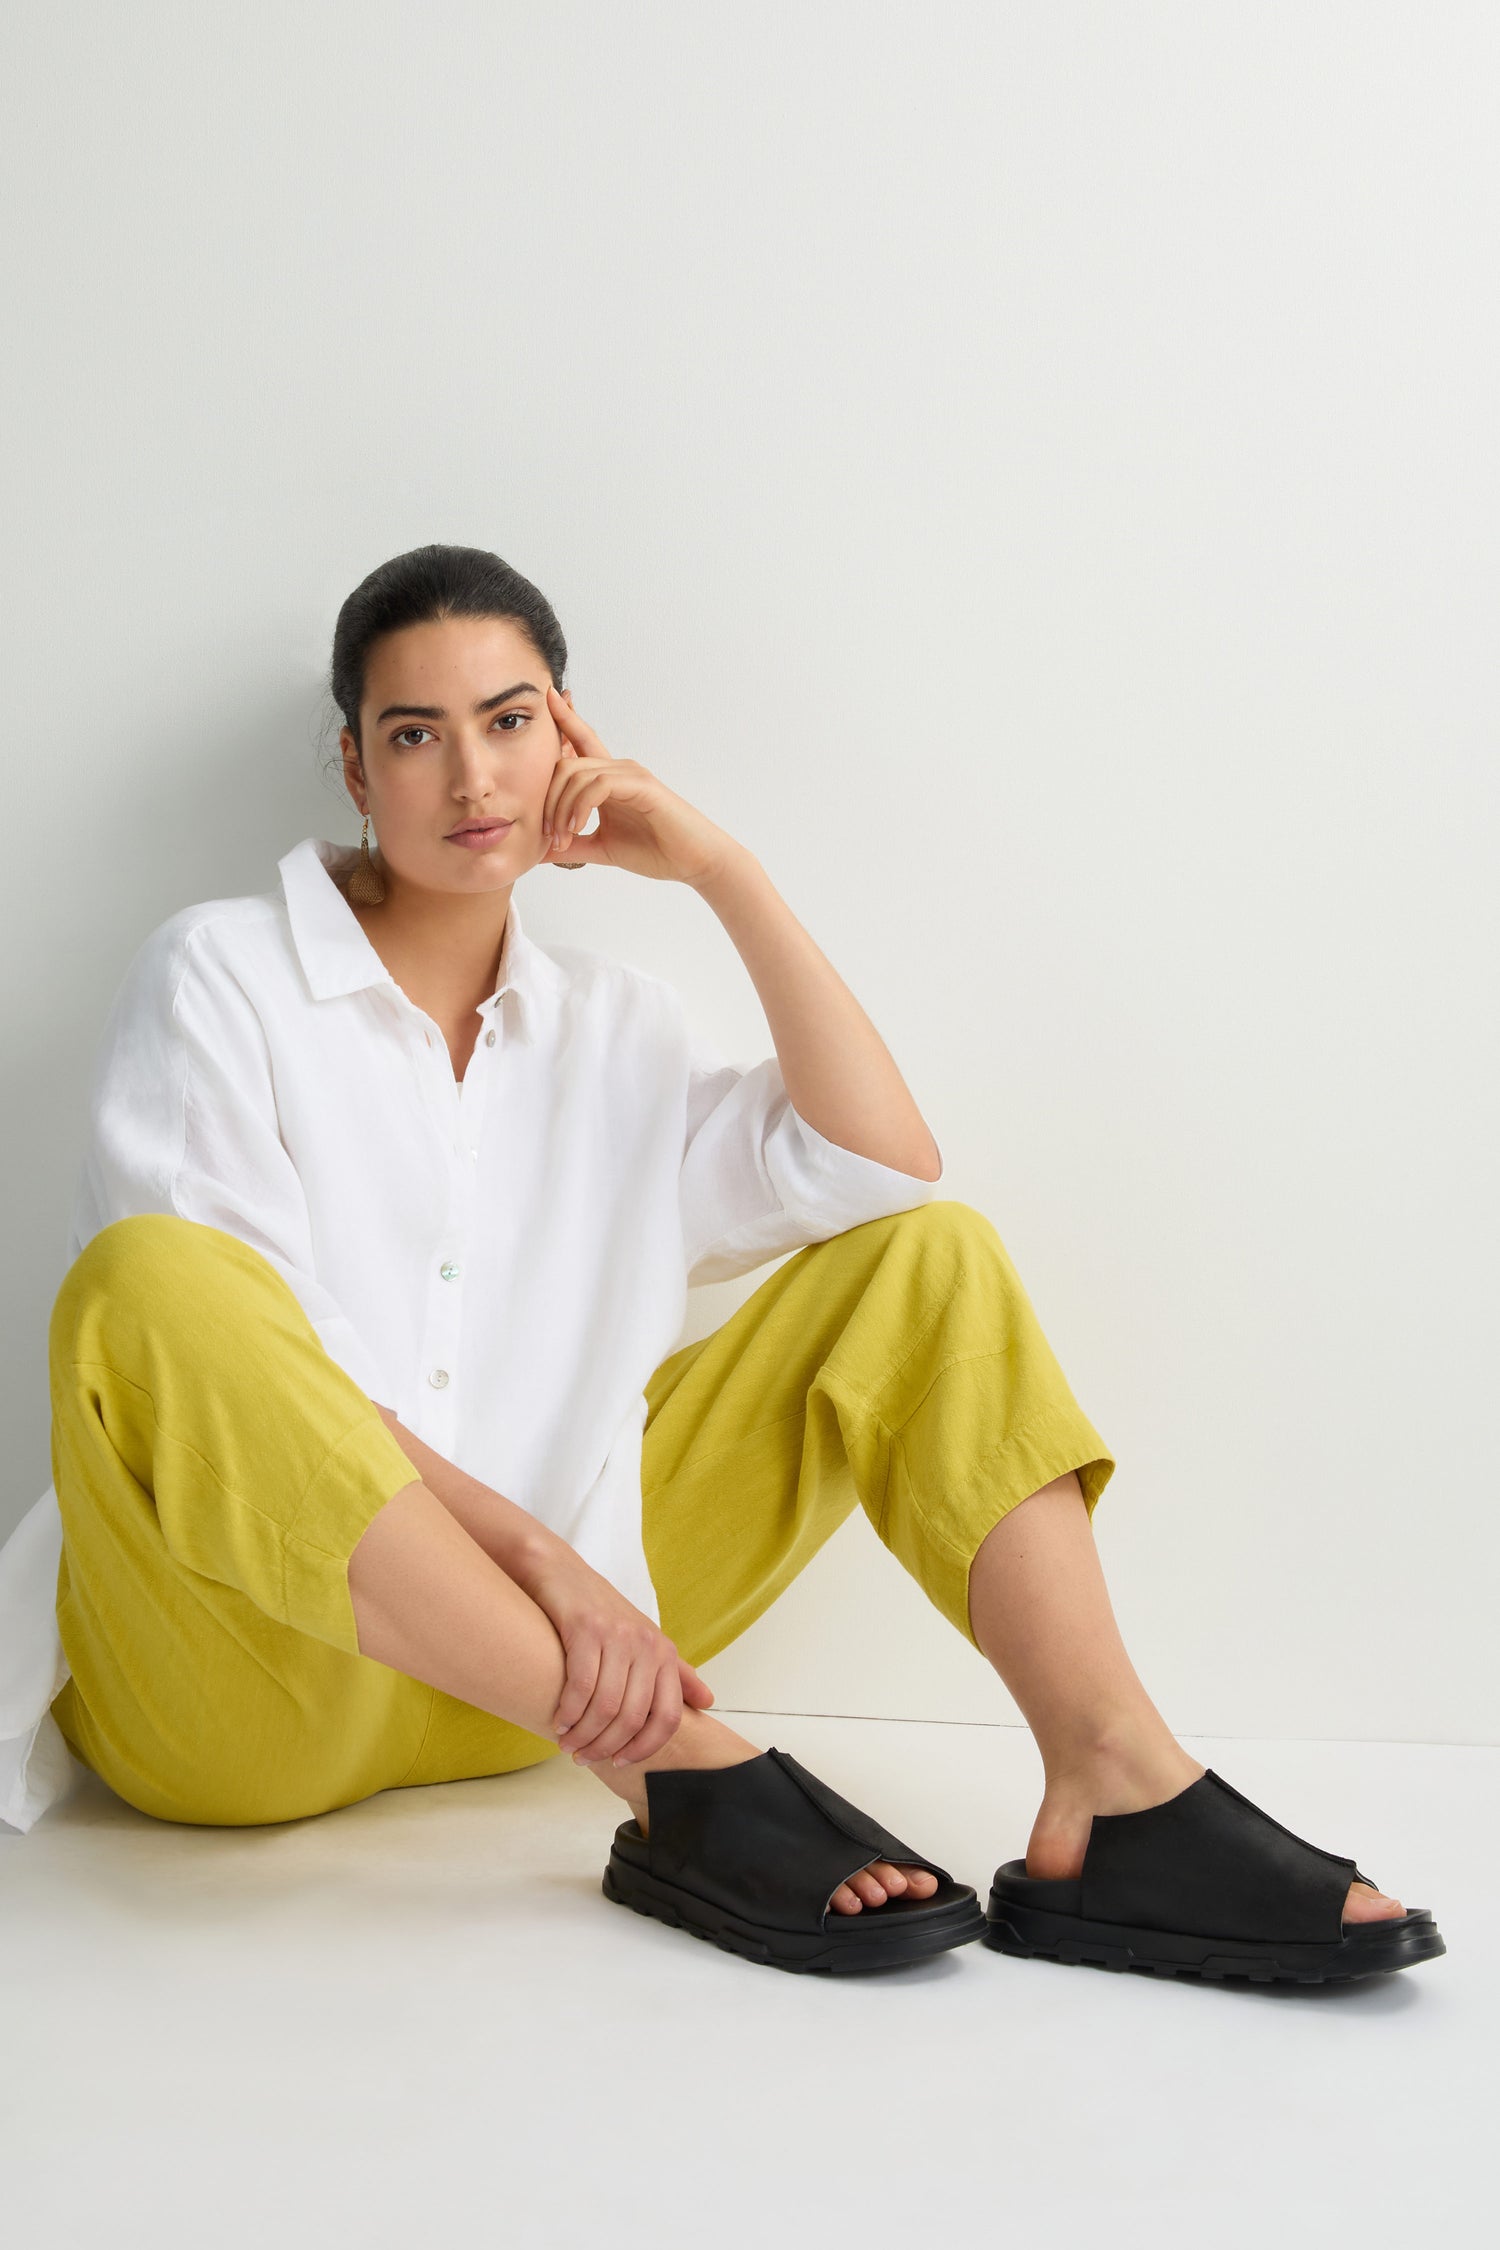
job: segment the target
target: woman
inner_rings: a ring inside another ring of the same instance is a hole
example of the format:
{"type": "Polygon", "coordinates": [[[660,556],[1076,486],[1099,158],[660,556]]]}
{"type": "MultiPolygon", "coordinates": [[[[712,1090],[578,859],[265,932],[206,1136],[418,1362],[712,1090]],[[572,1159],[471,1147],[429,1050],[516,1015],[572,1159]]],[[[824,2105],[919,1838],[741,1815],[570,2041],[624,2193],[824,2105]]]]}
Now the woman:
{"type": "Polygon", "coordinates": [[[1186,1754],[1144,1692],[1115,1628],[1089,1521],[1115,1463],[1073,1396],[991,1221],[933,1193],[942,1155],[872,1024],[748,849],[635,760],[613,756],[572,705],[562,630],[543,595],[493,554],[433,545],[384,563],[344,603],[332,653],[345,785],[365,824],[360,853],[310,838],[281,861],[282,893],[190,906],[151,934],[128,969],[103,1040],[69,1266],[50,1320],[54,1476],[63,1536],[55,1611],[68,1676],[49,1708],[70,1749],[134,1805],[160,1818],[228,1824],[300,1818],[391,1787],[505,1772],[566,1752],[622,1801],[605,1895],[761,1962],[835,1970],[915,1958],[983,1936],[1000,1950],[1166,1970],[1316,1980],[1400,1967],[1444,1950],[1431,1920],[1282,1828],[1186,1754]],[[857,1502],[934,1602],[998,1670],[1037,1737],[1046,1783],[1025,1856],[999,1869],[988,1903],[774,1746],[766,1750],[717,1719],[697,1668],[763,1611],[857,1502]],[[513,886],[538,865],[604,865],[692,887],[729,932],[765,1006],[777,1053],[744,1072],[692,1037],[669,983],[599,955],[524,937],[513,886]],[[716,1333],[677,1351],[688,1283],[727,1277],[796,1251],[716,1333]]]}

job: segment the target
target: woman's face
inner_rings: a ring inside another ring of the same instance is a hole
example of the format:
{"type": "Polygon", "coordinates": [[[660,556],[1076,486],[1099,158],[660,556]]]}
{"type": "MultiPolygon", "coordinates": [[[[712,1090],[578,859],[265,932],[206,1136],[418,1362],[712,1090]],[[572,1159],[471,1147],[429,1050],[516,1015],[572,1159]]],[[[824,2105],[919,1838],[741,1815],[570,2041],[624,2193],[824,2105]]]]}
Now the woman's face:
{"type": "Polygon", "coordinates": [[[368,813],[379,848],[379,861],[399,878],[423,889],[465,892],[504,890],[545,855],[540,823],[546,794],[564,741],[546,703],[551,674],[521,629],[509,619],[451,618],[418,624],[383,636],[369,652],[360,716],[363,741],[363,779],[354,737],[346,725],[340,735],[346,785],[360,814],[368,813]],[[465,822],[492,817],[514,823],[477,848],[449,841],[450,832],[465,822]]]}

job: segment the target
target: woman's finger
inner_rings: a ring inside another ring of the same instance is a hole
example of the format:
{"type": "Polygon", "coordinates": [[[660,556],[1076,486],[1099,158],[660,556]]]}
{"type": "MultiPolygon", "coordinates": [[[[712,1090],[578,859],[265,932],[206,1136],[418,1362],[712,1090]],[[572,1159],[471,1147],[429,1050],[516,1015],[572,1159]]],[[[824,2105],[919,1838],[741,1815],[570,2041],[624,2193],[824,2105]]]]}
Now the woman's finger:
{"type": "Polygon", "coordinates": [[[568,738],[583,745],[586,754],[604,757],[611,756],[596,732],[581,718],[576,709],[565,702],[556,688],[549,690],[549,707],[556,722],[568,738]]]}
{"type": "Polygon", "coordinates": [[[595,1687],[603,1650],[602,1635],[581,1634],[567,1650],[567,1667],[563,1691],[553,1718],[553,1729],[560,1737],[569,1731],[586,1707],[595,1687]]]}
{"type": "Polygon", "coordinates": [[[569,744],[565,746],[550,778],[542,810],[542,831],[554,830],[556,826],[556,811],[559,799],[576,762],[577,754],[569,744]]]}
{"type": "Polygon", "coordinates": [[[633,1665],[615,1717],[598,1734],[589,1746],[590,1763],[607,1763],[624,1743],[632,1739],[644,1724],[652,1707],[656,1684],[655,1658],[645,1654],[633,1665]]]}
{"type": "Polygon", "coordinates": [[[662,1665],[657,1677],[652,1706],[647,1721],[636,1736],[615,1753],[613,1763],[618,1766],[641,1762],[661,1749],[676,1731],[681,1719],[683,1705],[680,1684],[675,1663],[669,1662],[662,1665]]]}
{"type": "Polygon", "coordinates": [[[596,778],[584,783],[559,811],[556,832],[566,844],[581,831],[590,813],[608,793],[607,785],[601,786],[596,778]]]}
{"type": "Polygon", "coordinates": [[[547,690],[547,705],[565,745],[571,745],[575,729],[580,725],[576,711],[555,687],[549,686],[547,690]]]}
{"type": "Polygon", "coordinates": [[[610,777],[600,773],[596,767],[584,767],[575,759],[563,774],[554,796],[550,822],[554,830],[560,830],[569,825],[576,825],[579,801],[591,788],[600,787],[607,793],[610,777]]]}
{"type": "Polygon", "coordinates": [[[560,1746],[572,1756],[588,1750],[594,1739],[616,1714],[629,1677],[629,1661],[617,1643],[606,1643],[593,1692],[582,1714],[560,1746]]]}

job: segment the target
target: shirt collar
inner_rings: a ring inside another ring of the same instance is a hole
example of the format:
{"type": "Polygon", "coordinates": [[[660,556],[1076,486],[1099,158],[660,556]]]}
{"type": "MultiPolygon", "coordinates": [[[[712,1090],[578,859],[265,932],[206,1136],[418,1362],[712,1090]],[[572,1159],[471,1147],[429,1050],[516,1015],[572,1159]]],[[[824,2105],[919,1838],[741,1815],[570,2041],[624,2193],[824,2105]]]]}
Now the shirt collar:
{"type": "MultiPolygon", "coordinates": [[[[278,864],[292,937],[311,992],[319,1001],[394,981],[329,870],[348,870],[359,856],[358,847],[309,836],[283,856],[278,864]]],[[[538,1008],[567,982],[565,970],[524,933],[513,887],[495,989],[479,1006],[487,1020],[494,1014],[505,991],[515,994],[524,1037],[535,1035],[538,1008]]]]}

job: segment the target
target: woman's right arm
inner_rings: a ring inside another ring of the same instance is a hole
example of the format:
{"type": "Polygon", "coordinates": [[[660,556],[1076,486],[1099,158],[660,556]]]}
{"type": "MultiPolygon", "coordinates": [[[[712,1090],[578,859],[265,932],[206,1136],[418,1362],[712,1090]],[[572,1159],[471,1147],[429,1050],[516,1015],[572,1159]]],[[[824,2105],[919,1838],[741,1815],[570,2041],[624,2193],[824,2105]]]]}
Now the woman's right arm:
{"type": "Polygon", "coordinates": [[[376,1411],[430,1489],[499,1567],[534,1600],[557,1630],[567,1662],[564,1690],[554,1717],[554,1730],[569,1753],[587,1752],[592,1742],[623,1714],[629,1726],[615,1763],[637,1762],[656,1753],[677,1730],[684,1705],[707,1709],[714,1693],[659,1627],[557,1535],[522,1508],[436,1452],[403,1424],[393,1410],[376,1401],[376,1411]]]}

